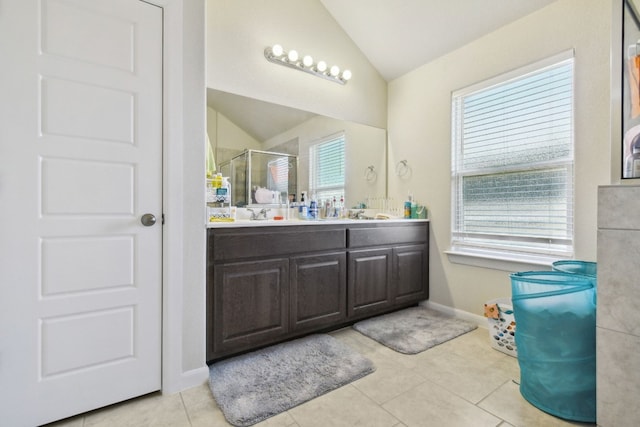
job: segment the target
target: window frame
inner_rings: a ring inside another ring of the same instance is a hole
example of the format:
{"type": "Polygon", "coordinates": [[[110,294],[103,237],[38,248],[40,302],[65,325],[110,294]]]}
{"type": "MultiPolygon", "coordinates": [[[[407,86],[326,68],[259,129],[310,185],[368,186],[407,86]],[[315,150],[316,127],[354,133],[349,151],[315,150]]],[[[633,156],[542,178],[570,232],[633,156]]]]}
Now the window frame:
{"type": "Polygon", "coordinates": [[[575,128],[575,59],[574,50],[570,49],[542,60],[452,92],[451,101],[451,209],[450,248],[446,252],[451,262],[513,271],[529,265],[549,265],[556,260],[574,257],[575,229],[575,128]],[[550,238],[547,247],[526,247],[512,244],[521,238],[514,235],[501,238],[506,243],[501,247],[496,242],[499,233],[492,233],[492,239],[484,240],[485,247],[481,238],[461,237],[466,234],[463,230],[458,230],[458,209],[462,207],[460,199],[462,190],[462,176],[488,176],[487,170],[475,175],[470,171],[459,168],[458,157],[463,142],[459,137],[460,132],[456,128],[457,124],[456,105],[467,96],[521,79],[525,79],[530,74],[542,71],[546,68],[558,66],[566,62],[571,62],[572,68],[571,80],[572,84],[571,101],[570,157],[562,159],[539,163],[532,167],[528,166],[514,167],[510,165],[495,168],[495,172],[501,173],[540,170],[550,171],[554,167],[564,169],[569,177],[564,182],[568,184],[567,215],[572,215],[567,222],[570,226],[569,237],[559,242],[552,242],[550,238]],[[488,244],[492,240],[494,244],[488,244]]]}
{"type": "Polygon", "coordinates": [[[340,131],[315,140],[308,146],[309,160],[309,189],[308,200],[315,196],[318,200],[323,199],[320,194],[329,193],[335,195],[337,200],[344,196],[344,192],[346,187],[346,142],[347,137],[345,131],[340,131]],[[332,143],[340,140],[342,141],[342,181],[341,185],[318,187],[317,170],[317,151],[318,147],[324,144],[332,143]]]}

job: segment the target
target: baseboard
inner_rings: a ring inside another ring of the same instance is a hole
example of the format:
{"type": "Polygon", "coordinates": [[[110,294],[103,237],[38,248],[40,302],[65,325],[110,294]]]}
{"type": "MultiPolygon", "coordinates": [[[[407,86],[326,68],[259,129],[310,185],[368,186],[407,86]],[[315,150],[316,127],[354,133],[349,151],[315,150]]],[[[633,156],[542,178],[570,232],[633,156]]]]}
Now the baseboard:
{"type": "Polygon", "coordinates": [[[208,381],[209,375],[209,371],[208,366],[204,365],[206,366],[202,367],[188,371],[182,373],[179,380],[178,384],[173,384],[173,386],[168,388],[163,387],[162,392],[164,394],[172,394],[186,390],[191,388],[200,386],[208,381]]]}
{"type": "Polygon", "coordinates": [[[487,320],[484,316],[481,316],[451,307],[447,306],[427,300],[420,302],[421,303],[418,305],[428,308],[462,319],[470,322],[475,324],[479,327],[486,329],[488,329],[487,320]]]}

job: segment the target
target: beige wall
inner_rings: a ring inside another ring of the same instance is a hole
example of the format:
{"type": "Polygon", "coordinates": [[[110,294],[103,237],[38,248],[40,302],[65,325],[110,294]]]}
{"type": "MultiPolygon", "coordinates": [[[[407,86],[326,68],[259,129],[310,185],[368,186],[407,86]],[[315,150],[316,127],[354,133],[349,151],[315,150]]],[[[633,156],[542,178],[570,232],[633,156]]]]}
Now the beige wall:
{"type": "Polygon", "coordinates": [[[312,144],[325,137],[344,131],[346,142],[345,153],[346,163],[345,178],[346,186],[345,203],[346,207],[351,207],[360,202],[364,202],[367,197],[384,197],[386,193],[386,130],[347,121],[333,119],[322,116],[317,116],[304,123],[264,142],[264,149],[268,150],[282,143],[296,139],[299,144],[299,166],[298,181],[300,191],[307,191],[309,187],[309,148],[312,144]],[[376,173],[376,179],[365,180],[365,173],[368,166],[373,166],[376,173]]]}
{"type": "Polygon", "coordinates": [[[610,62],[611,2],[602,0],[559,0],[553,4],[419,68],[389,83],[388,125],[389,135],[389,195],[405,196],[409,190],[430,209],[432,235],[430,255],[431,301],[481,315],[482,302],[511,294],[508,272],[451,263],[444,251],[449,249],[451,208],[450,185],[451,138],[450,103],[451,92],[569,49],[575,49],[575,231],[576,259],[596,260],[596,223],[597,185],[610,183],[610,62]],[[403,180],[394,174],[395,164],[404,159],[408,160],[412,170],[410,177],[403,180]]]}
{"type": "Polygon", "coordinates": [[[207,107],[207,133],[215,154],[215,159],[217,168],[222,163],[226,162],[245,149],[253,149],[260,150],[264,149],[261,143],[236,125],[225,116],[209,107],[207,107]]]}
{"type": "Polygon", "coordinates": [[[387,112],[386,83],[318,0],[207,0],[207,87],[284,105],[336,118],[349,120],[386,129],[387,112]],[[354,77],[344,86],[301,72],[268,62],[264,56],[264,49],[276,43],[282,44],[285,49],[295,49],[302,54],[307,53],[318,59],[350,69],[354,77]]]}

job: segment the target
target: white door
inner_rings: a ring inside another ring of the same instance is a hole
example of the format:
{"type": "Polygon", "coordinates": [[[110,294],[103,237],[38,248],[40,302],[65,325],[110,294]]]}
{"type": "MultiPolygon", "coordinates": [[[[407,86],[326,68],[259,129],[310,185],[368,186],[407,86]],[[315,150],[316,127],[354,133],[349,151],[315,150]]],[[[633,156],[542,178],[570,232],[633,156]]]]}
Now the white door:
{"type": "Polygon", "coordinates": [[[56,420],[160,389],[161,382],[162,172],[162,9],[137,0],[1,0],[0,13],[0,425],[31,426],[56,420]],[[144,213],[156,216],[156,225],[140,223],[144,213]]]}

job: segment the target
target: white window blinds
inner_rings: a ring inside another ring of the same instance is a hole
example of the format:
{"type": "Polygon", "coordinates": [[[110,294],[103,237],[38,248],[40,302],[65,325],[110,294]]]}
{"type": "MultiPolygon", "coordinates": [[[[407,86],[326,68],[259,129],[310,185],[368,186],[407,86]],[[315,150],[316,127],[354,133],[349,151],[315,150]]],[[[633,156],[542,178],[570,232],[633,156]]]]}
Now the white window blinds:
{"type": "Polygon", "coordinates": [[[344,195],[345,167],[345,134],[341,132],[325,138],[310,147],[309,166],[310,175],[309,179],[310,187],[310,192],[309,196],[315,196],[318,201],[332,200],[334,196],[337,201],[344,195]]]}
{"type": "Polygon", "coordinates": [[[562,257],[573,256],[573,54],[571,52],[491,81],[453,93],[452,101],[452,251],[479,253],[494,256],[539,256],[562,257]]]}

